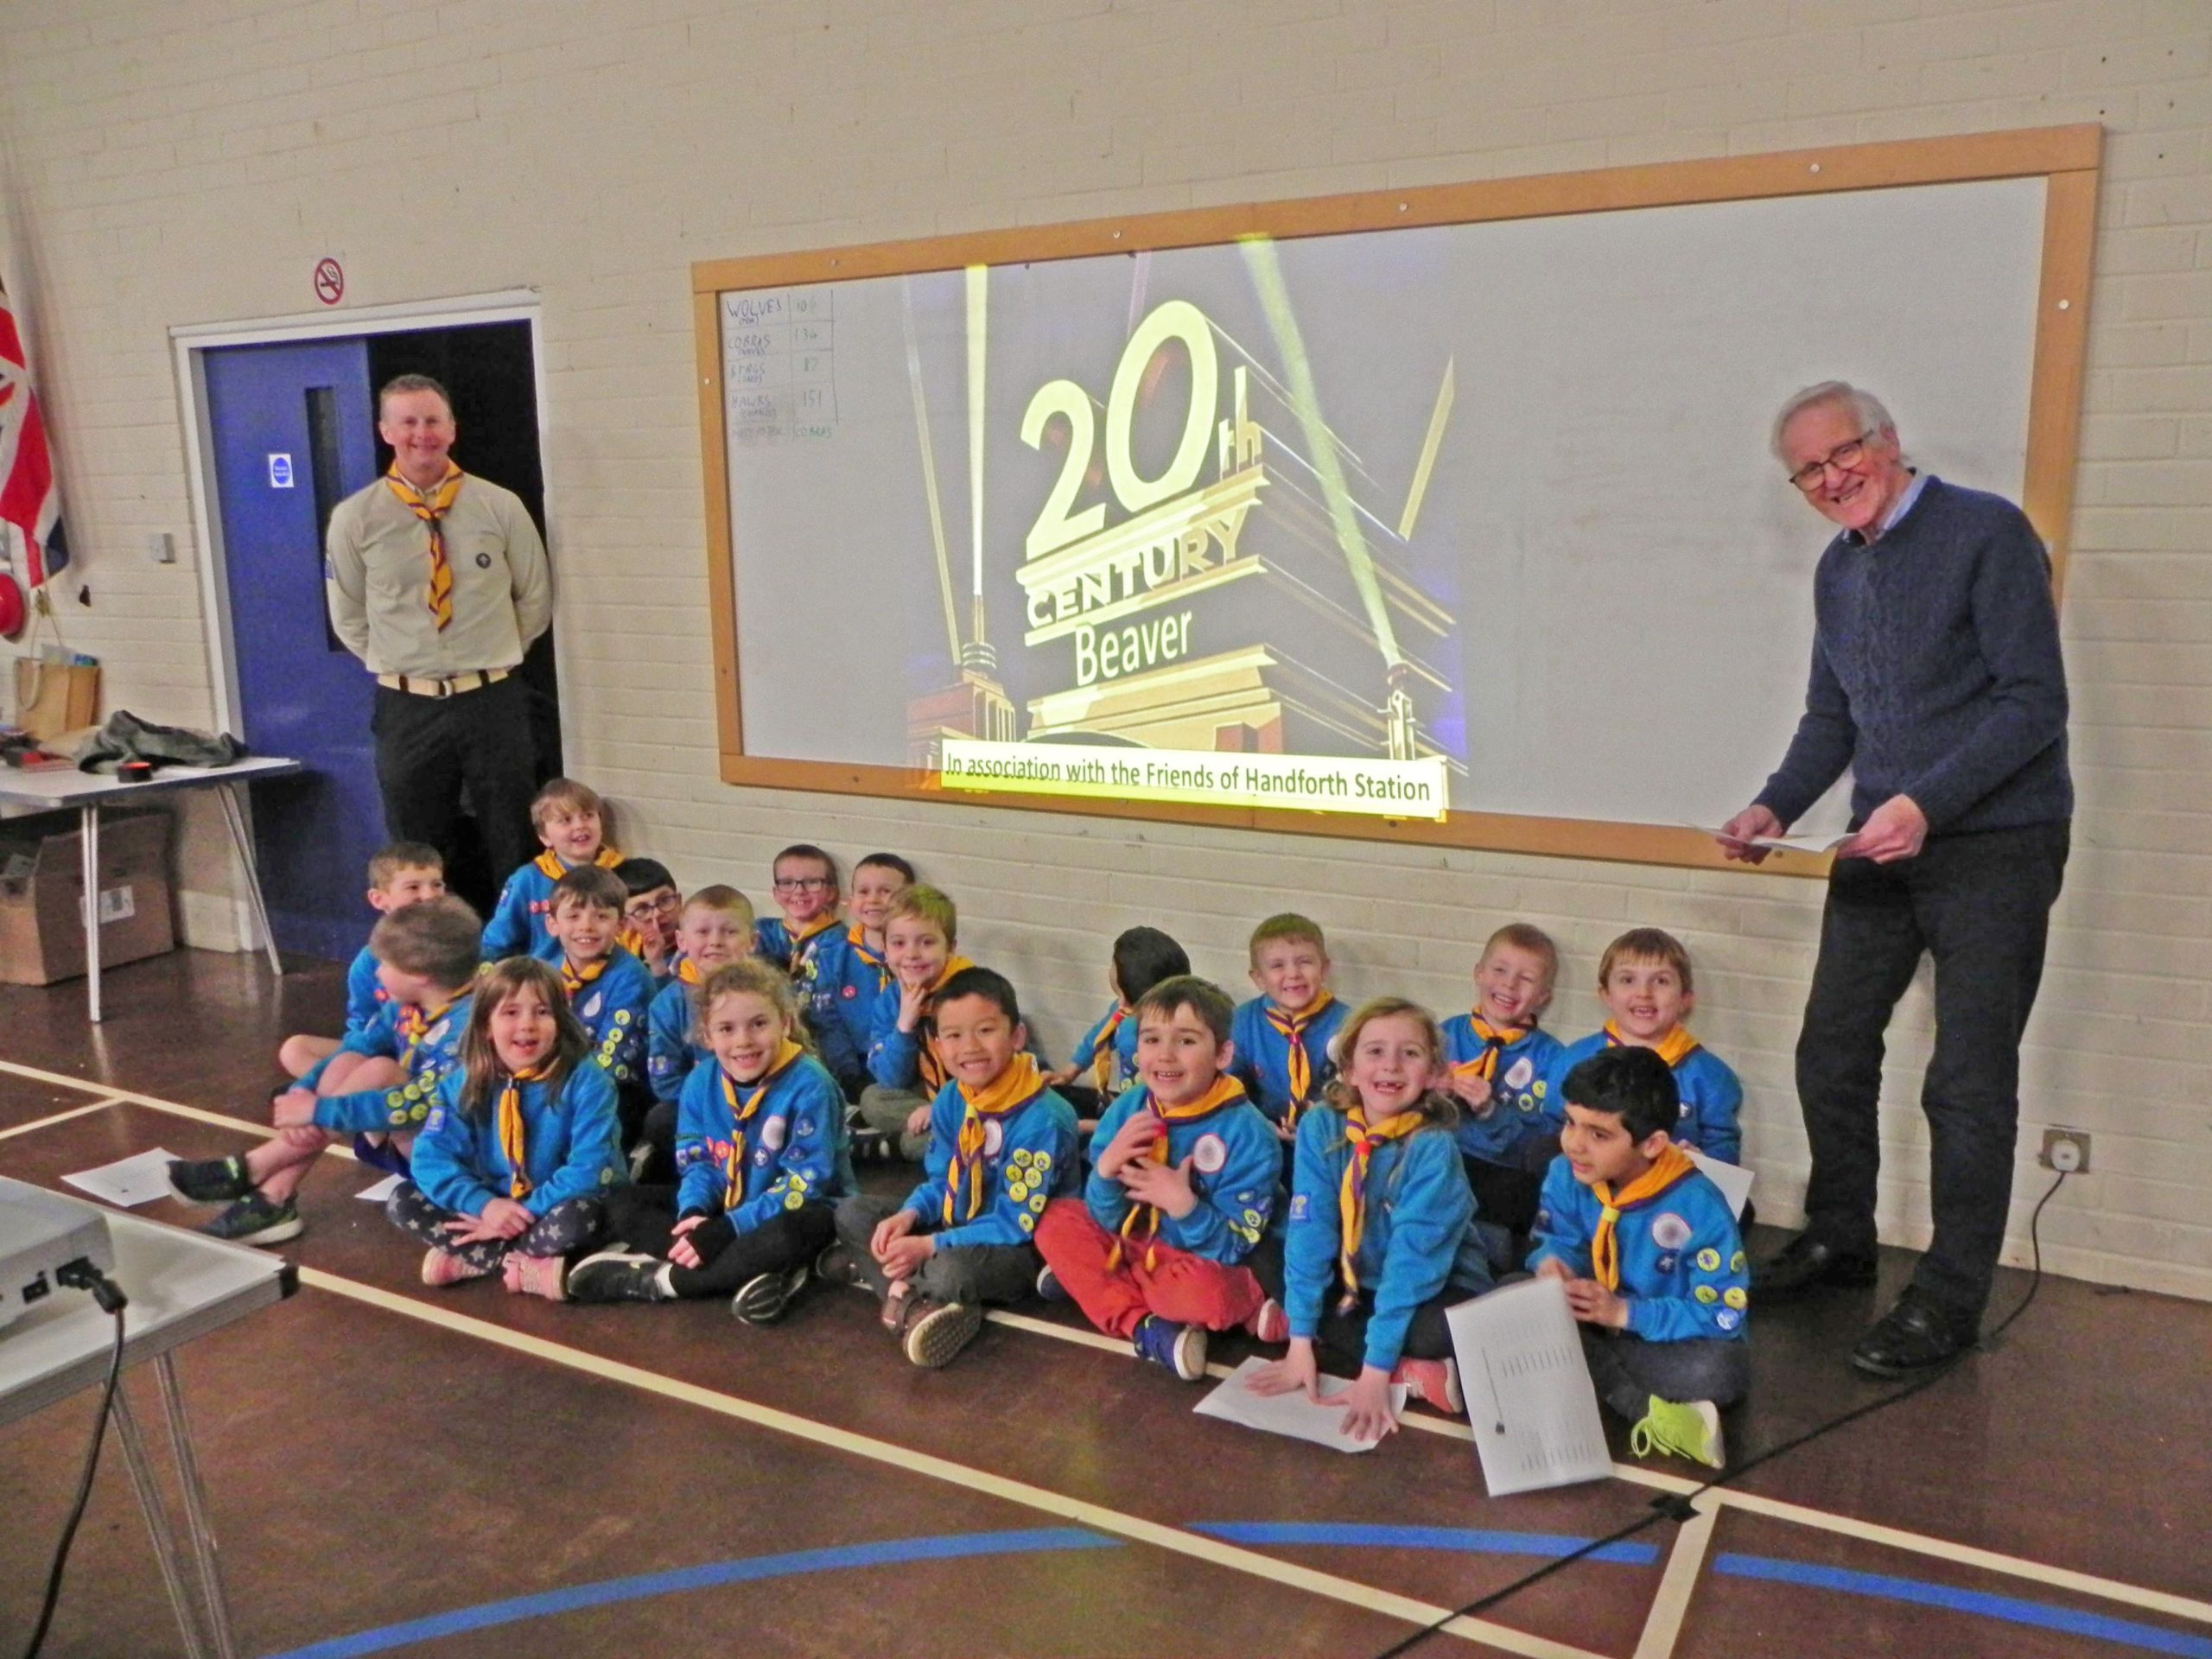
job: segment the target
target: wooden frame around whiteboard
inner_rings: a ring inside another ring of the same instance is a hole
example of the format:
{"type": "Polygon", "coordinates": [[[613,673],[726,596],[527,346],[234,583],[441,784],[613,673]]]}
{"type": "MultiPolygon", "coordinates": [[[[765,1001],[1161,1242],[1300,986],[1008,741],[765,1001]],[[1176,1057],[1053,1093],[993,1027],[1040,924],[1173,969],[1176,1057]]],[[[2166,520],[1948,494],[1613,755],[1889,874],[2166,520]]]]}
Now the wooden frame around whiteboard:
{"type": "MultiPolygon", "coordinates": [[[[1258,234],[1278,239],[1367,231],[2018,177],[2044,177],[2047,189],[2022,505],[2051,550],[2055,585],[2063,585],[2083,376],[2088,291],[2102,130],[2088,124],[1186,210],[695,264],[692,272],[721,778],[731,784],[1252,829],[1364,841],[1390,841],[1631,862],[1718,868],[1725,862],[1710,838],[1686,828],[1455,810],[1441,822],[1381,820],[1277,810],[1214,808],[944,790],[930,775],[907,768],[749,757],[743,752],[718,296],[721,291],[1211,245],[1258,234]]],[[[1782,857],[1763,868],[1790,874],[1821,874],[1827,860],[1782,857]]]]}

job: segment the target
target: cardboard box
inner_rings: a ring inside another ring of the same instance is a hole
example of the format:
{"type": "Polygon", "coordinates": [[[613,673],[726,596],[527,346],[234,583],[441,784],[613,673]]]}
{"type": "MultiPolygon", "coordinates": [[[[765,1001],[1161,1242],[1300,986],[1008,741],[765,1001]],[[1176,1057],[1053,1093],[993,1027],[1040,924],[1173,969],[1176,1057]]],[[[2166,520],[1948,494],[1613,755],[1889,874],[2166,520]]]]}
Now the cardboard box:
{"type": "Polygon", "coordinates": [[[43,743],[96,722],[100,683],[99,665],[60,664],[20,657],[15,663],[15,692],[18,713],[16,723],[43,743]]]}
{"type": "MultiPolygon", "coordinates": [[[[77,812],[62,810],[0,821],[0,982],[37,986],[84,975],[86,969],[83,915],[82,847],[77,812]]],[[[104,810],[100,817],[99,897],[102,969],[167,952],[175,947],[168,859],[170,816],[160,810],[104,810]]]]}

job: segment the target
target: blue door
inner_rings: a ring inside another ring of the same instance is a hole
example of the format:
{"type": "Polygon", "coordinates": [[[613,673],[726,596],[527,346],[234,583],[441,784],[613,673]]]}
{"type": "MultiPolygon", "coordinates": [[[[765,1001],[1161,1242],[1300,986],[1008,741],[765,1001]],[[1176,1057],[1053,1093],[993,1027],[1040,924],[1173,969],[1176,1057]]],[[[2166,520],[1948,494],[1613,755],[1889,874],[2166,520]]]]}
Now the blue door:
{"type": "Polygon", "coordinates": [[[298,758],[308,775],[257,786],[253,804],[257,854],[274,934],[281,949],[344,960],[359,950],[372,918],[362,904],[366,861],[385,839],[370,727],[373,683],[361,663],[340,644],[328,625],[322,578],[322,531],[333,505],[376,477],[376,455],[366,344],[359,340],[212,349],[203,355],[244,741],[257,753],[298,758]]]}

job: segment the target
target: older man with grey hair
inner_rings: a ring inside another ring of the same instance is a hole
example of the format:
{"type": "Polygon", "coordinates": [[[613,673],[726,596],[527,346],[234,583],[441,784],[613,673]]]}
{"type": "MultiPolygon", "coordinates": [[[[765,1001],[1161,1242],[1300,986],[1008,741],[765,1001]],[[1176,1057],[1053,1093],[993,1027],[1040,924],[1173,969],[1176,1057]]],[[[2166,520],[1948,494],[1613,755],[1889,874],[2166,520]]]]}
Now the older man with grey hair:
{"type": "Polygon", "coordinates": [[[1804,1231],[1752,1274],[1755,1299],[1874,1282],[1880,1073],[1887,1022],[1924,952],[1934,959],[1936,1031],[1921,1103],[1929,1127],[1933,1238],[1902,1299],[1857,1342],[1852,1363],[1875,1376],[1904,1376],[1943,1363],[1976,1341],[2008,1215],[2017,1131],[2020,1039],[2041,978],[2048,924],[2068,855],[2073,798],[2066,745],[2067,696],[2046,550],[2020,510],[2005,499],[1916,473],[1904,462],[1894,423],[1878,398],[1837,380],[1794,396],[1776,418],[1772,445],[1790,481],[1838,531],[1815,570],[1815,635],[1804,713],[1785,756],[1754,802],[1724,825],[1721,845],[1732,858],[1762,858],[1751,838],[1779,834],[1850,767],[1853,776],[1850,838],[1838,849],[1826,896],[1820,947],[1796,1056],[1796,1083],[1812,1153],[1804,1231]]]}

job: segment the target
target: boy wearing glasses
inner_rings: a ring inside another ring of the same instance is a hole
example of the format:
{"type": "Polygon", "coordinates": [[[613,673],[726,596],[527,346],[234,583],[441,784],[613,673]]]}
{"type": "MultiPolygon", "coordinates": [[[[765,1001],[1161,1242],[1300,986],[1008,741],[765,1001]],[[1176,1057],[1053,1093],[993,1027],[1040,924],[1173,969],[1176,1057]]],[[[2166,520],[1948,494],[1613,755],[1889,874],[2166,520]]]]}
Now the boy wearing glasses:
{"type": "Polygon", "coordinates": [[[782,967],[791,978],[822,1061],[852,1099],[868,1082],[865,1052],[853,1039],[839,1009],[840,993],[846,979],[847,931],[837,914],[841,898],[838,867],[831,855],[816,845],[803,842],[783,849],[772,862],[772,895],[783,918],[760,919],[755,925],[755,954],[782,967]]]}

